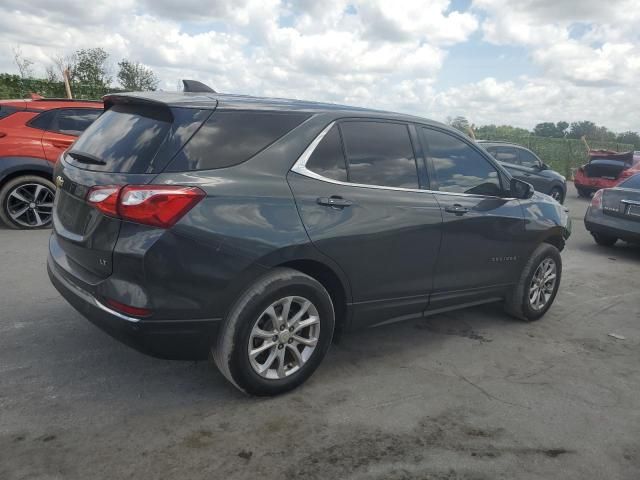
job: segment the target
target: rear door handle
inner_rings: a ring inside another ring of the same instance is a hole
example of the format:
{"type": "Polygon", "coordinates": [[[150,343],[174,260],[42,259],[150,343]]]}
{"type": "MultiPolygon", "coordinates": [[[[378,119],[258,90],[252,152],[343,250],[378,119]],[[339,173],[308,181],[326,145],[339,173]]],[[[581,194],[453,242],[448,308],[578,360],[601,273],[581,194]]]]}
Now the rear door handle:
{"type": "Polygon", "coordinates": [[[453,213],[458,216],[461,216],[465,214],[469,211],[469,209],[459,204],[455,204],[450,206],[445,207],[445,211],[449,213],[453,213]]]}
{"type": "Polygon", "coordinates": [[[340,209],[351,206],[354,203],[339,196],[333,196],[329,197],[320,197],[316,200],[319,205],[328,206],[335,208],[340,209]]]}

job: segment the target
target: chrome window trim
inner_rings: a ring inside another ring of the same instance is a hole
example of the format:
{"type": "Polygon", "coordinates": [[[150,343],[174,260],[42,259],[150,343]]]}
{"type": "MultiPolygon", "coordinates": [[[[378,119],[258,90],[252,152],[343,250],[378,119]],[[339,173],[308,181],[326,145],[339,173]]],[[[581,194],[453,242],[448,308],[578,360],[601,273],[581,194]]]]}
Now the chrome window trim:
{"type": "Polygon", "coordinates": [[[337,122],[333,121],[325,127],[309,145],[299,157],[291,169],[292,172],[327,183],[345,186],[383,190],[422,193],[426,193],[479,198],[486,198],[508,200],[515,200],[515,198],[510,198],[482,195],[463,193],[450,192],[438,190],[418,189],[354,183],[350,182],[345,182],[325,177],[310,170],[306,166],[306,164],[319,144],[326,135],[337,122]]]}

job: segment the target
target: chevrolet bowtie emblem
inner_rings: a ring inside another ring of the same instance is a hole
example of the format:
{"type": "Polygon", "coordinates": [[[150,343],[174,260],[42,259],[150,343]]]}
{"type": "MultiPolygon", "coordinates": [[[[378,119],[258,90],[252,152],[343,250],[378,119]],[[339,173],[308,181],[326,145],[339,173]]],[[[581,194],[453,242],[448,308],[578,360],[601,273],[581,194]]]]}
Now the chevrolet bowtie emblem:
{"type": "Polygon", "coordinates": [[[64,182],[64,178],[61,176],[57,176],[56,179],[56,186],[59,188],[63,186],[64,182]]]}

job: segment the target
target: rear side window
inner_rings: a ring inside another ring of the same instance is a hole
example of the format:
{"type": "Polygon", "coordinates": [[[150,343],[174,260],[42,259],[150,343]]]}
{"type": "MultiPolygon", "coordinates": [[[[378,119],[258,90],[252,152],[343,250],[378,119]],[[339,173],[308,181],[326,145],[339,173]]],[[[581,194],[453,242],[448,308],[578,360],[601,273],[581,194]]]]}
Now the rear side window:
{"type": "Polygon", "coordinates": [[[519,164],[518,155],[516,149],[509,147],[497,147],[494,156],[497,160],[511,164],[519,164]]]}
{"type": "Polygon", "coordinates": [[[495,167],[478,152],[466,143],[450,134],[434,130],[422,128],[428,145],[429,156],[434,166],[439,190],[448,192],[498,196],[502,193],[498,173],[495,167]]]}
{"type": "Polygon", "coordinates": [[[640,190],[640,174],[635,174],[635,175],[627,179],[619,184],[618,187],[626,188],[631,189],[636,189],[640,190]]]}
{"type": "Polygon", "coordinates": [[[339,130],[337,125],[334,125],[325,136],[315,149],[306,164],[308,169],[324,177],[340,181],[346,182],[348,179],[344,154],[339,130]]]}
{"type": "Polygon", "coordinates": [[[69,154],[83,168],[114,172],[143,173],[153,159],[169,130],[172,120],[172,116],[169,110],[165,108],[144,107],[137,105],[116,105],[102,113],[101,117],[91,124],[86,131],[75,143],[69,154]]]}
{"type": "Polygon", "coordinates": [[[167,167],[166,171],[184,171],[214,169],[232,166],[244,162],[270,145],[296,127],[309,117],[308,113],[292,112],[245,111],[220,111],[216,110],[185,146],[182,151],[171,164],[167,167]]]}
{"type": "Polygon", "coordinates": [[[0,106],[0,120],[7,117],[17,111],[17,109],[13,107],[5,106],[0,106]]]}
{"type": "Polygon", "coordinates": [[[365,121],[367,122],[348,121],[340,124],[348,165],[350,182],[363,184],[418,189],[419,185],[416,163],[407,125],[394,123],[365,121]]]}
{"type": "Polygon", "coordinates": [[[58,111],[52,126],[51,130],[64,134],[79,136],[85,130],[95,121],[102,112],[102,110],[94,109],[62,109],[58,111]]]}
{"type": "Polygon", "coordinates": [[[29,122],[27,123],[30,127],[42,130],[51,130],[57,113],[56,110],[49,110],[38,115],[29,122]]]}

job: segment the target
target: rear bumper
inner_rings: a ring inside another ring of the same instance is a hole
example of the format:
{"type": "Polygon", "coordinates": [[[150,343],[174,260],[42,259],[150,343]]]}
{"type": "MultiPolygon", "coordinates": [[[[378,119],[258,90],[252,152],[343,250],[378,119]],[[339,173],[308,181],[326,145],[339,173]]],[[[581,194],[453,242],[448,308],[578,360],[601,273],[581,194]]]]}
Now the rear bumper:
{"type": "Polygon", "coordinates": [[[583,172],[577,171],[574,177],[574,184],[576,187],[586,191],[594,192],[601,189],[614,187],[618,184],[620,180],[616,179],[609,179],[597,177],[587,177],[583,172]]]}
{"type": "Polygon", "coordinates": [[[218,330],[221,319],[176,320],[157,320],[139,319],[121,314],[103,305],[92,295],[75,284],[63,274],[60,268],[50,254],[47,263],[47,271],[52,284],[71,305],[91,322],[110,335],[129,346],[143,353],[160,358],[186,360],[195,360],[206,359],[210,348],[218,330]]]}
{"type": "Polygon", "coordinates": [[[640,222],[629,220],[623,218],[606,215],[600,212],[595,213],[589,208],[585,216],[584,222],[586,229],[590,232],[603,234],[613,236],[623,240],[635,243],[640,243],[640,222]]]}

